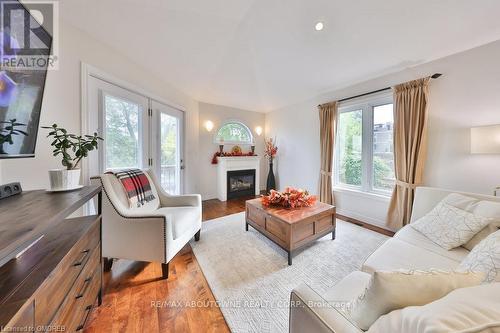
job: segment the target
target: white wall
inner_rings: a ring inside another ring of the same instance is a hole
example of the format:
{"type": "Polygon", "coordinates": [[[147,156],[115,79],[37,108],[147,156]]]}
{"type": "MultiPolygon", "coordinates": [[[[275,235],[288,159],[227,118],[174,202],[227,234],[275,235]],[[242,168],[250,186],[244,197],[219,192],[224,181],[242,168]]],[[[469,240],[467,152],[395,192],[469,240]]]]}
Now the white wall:
{"type": "MultiPolygon", "coordinates": [[[[500,57],[500,42],[495,42],[484,46],[362,83],[343,89],[323,94],[297,104],[273,111],[266,116],[266,136],[277,136],[279,147],[277,174],[280,186],[293,185],[308,188],[312,193],[317,193],[319,166],[319,124],[317,104],[339,99],[382,88],[428,75],[438,72],[444,74],[441,78],[432,81],[429,114],[429,147],[425,178],[425,185],[480,193],[491,194],[494,187],[500,184],[500,155],[470,155],[469,150],[470,139],[469,128],[473,126],[496,124],[500,124],[500,67],[497,62],[500,57]]],[[[349,192],[336,192],[338,212],[373,224],[384,225],[388,203],[388,199],[367,196],[349,192]]]]}
{"type": "MultiPolygon", "coordinates": [[[[199,103],[199,187],[203,200],[212,199],[217,197],[216,176],[217,165],[211,165],[213,154],[219,150],[219,145],[214,143],[214,137],[217,130],[226,120],[236,120],[240,121],[249,127],[253,134],[255,139],[255,151],[257,155],[261,157],[260,185],[261,189],[265,189],[265,184],[267,175],[266,160],[263,156],[264,144],[264,134],[258,137],[254,130],[258,126],[264,128],[265,122],[265,114],[223,106],[203,103],[199,103]],[[214,128],[210,133],[205,129],[204,125],[207,120],[214,122],[214,128]]],[[[250,146],[241,146],[242,150],[246,152],[250,151],[250,146]]],[[[230,151],[233,145],[225,145],[224,151],[230,151]]]]}
{"type": "MultiPolygon", "coordinates": [[[[55,122],[73,132],[79,133],[81,121],[80,110],[80,63],[84,62],[103,70],[115,77],[141,87],[146,91],[174,104],[179,105],[186,109],[186,188],[187,192],[197,192],[198,136],[198,103],[181,92],[175,89],[151,73],[144,70],[132,60],[125,58],[107,46],[67,23],[62,21],[60,27],[60,41],[59,69],[48,73],[40,125],[51,124],[55,122]]],[[[35,158],[12,160],[4,160],[0,162],[0,182],[21,181],[24,189],[48,188],[48,180],[47,169],[60,168],[60,161],[52,156],[49,141],[45,138],[46,132],[40,128],[35,158]]]]}

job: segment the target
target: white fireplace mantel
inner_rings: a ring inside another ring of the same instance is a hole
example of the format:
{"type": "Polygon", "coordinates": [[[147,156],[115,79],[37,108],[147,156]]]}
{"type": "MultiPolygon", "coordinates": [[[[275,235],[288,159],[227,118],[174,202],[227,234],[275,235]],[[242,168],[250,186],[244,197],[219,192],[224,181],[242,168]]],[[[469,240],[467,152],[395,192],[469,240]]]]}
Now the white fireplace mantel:
{"type": "Polygon", "coordinates": [[[260,191],[260,156],[242,156],[240,157],[218,157],[217,172],[217,193],[219,201],[227,201],[227,171],[246,170],[255,169],[255,195],[259,195],[260,191]]]}

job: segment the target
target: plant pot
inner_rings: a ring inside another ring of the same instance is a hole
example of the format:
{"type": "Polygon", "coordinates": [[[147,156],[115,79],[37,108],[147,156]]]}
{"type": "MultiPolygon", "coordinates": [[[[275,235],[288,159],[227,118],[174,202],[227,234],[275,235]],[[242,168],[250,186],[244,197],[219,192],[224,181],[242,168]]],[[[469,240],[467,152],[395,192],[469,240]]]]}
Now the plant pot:
{"type": "Polygon", "coordinates": [[[52,169],[54,170],[49,170],[50,190],[68,190],[77,188],[79,186],[81,170],[79,169],[68,170],[66,169],[52,169]]]}

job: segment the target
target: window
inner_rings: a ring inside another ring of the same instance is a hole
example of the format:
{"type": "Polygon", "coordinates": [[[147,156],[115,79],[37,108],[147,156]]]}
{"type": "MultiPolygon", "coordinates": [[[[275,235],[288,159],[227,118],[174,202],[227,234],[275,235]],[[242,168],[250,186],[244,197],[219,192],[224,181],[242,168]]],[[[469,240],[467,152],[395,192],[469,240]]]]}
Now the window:
{"type": "Polygon", "coordinates": [[[337,152],[340,160],[339,179],[339,183],[357,186],[362,186],[362,110],[353,110],[355,111],[344,112],[339,115],[339,142],[337,152]]]}
{"type": "Polygon", "coordinates": [[[216,143],[242,144],[253,144],[253,137],[251,132],[247,126],[240,122],[234,121],[224,123],[217,132],[215,139],[216,143]]]}
{"type": "Polygon", "coordinates": [[[139,167],[141,162],[140,155],[140,144],[139,140],[140,124],[140,106],[134,102],[108,95],[104,95],[105,124],[105,150],[106,154],[105,163],[105,170],[113,169],[139,167]]]}
{"type": "Polygon", "coordinates": [[[373,181],[373,188],[377,190],[388,191],[392,191],[395,182],[394,171],[393,133],[393,104],[386,104],[373,107],[373,163],[372,167],[373,181]]]}
{"type": "Polygon", "coordinates": [[[335,157],[335,174],[334,181],[336,186],[356,189],[361,191],[378,193],[388,195],[392,190],[395,182],[394,171],[393,136],[393,110],[392,95],[386,94],[373,96],[362,100],[341,104],[339,108],[338,123],[335,157]]]}

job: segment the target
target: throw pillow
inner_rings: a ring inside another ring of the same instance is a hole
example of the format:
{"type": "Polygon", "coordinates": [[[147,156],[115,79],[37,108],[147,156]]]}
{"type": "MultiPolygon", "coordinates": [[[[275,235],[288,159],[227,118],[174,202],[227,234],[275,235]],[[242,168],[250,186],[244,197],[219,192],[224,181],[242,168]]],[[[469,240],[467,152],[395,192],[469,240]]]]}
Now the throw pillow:
{"type": "Polygon", "coordinates": [[[485,278],[484,282],[491,282],[496,281],[500,282],[500,230],[491,234],[477,245],[467,256],[462,262],[457,270],[464,271],[470,271],[485,272],[485,278]]]}
{"type": "Polygon", "coordinates": [[[486,201],[480,201],[474,206],[473,213],[477,215],[493,219],[490,223],[478,233],[468,242],[462,246],[470,251],[478,244],[492,233],[500,229],[500,202],[486,201]]]}
{"type": "Polygon", "coordinates": [[[472,286],[480,284],[484,277],[484,273],[468,272],[447,272],[434,270],[430,271],[411,271],[400,270],[396,271],[375,271],[368,286],[363,294],[353,301],[348,314],[352,320],[356,323],[359,328],[366,330],[381,316],[397,309],[415,305],[424,305],[444,296],[454,289],[472,286]]]}
{"type": "Polygon", "coordinates": [[[418,333],[441,332],[466,332],[470,333],[475,332],[500,332],[500,284],[489,284],[454,290],[444,297],[426,305],[422,306],[412,306],[392,312],[379,318],[369,329],[367,333],[406,332],[418,333]]]}
{"type": "Polygon", "coordinates": [[[411,224],[413,228],[420,232],[435,243],[445,249],[448,250],[458,247],[468,242],[476,234],[491,222],[491,219],[476,215],[448,204],[443,201],[436,205],[436,207],[420,219],[411,224]]]}
{"type": "Polygon", "coordinates": [[[467,196],[457,193],[452,193],[448,195],[442,200],[442,201],[450,205],[455,207],[472,213],[479,201],[478,199],[467,196]]]}

